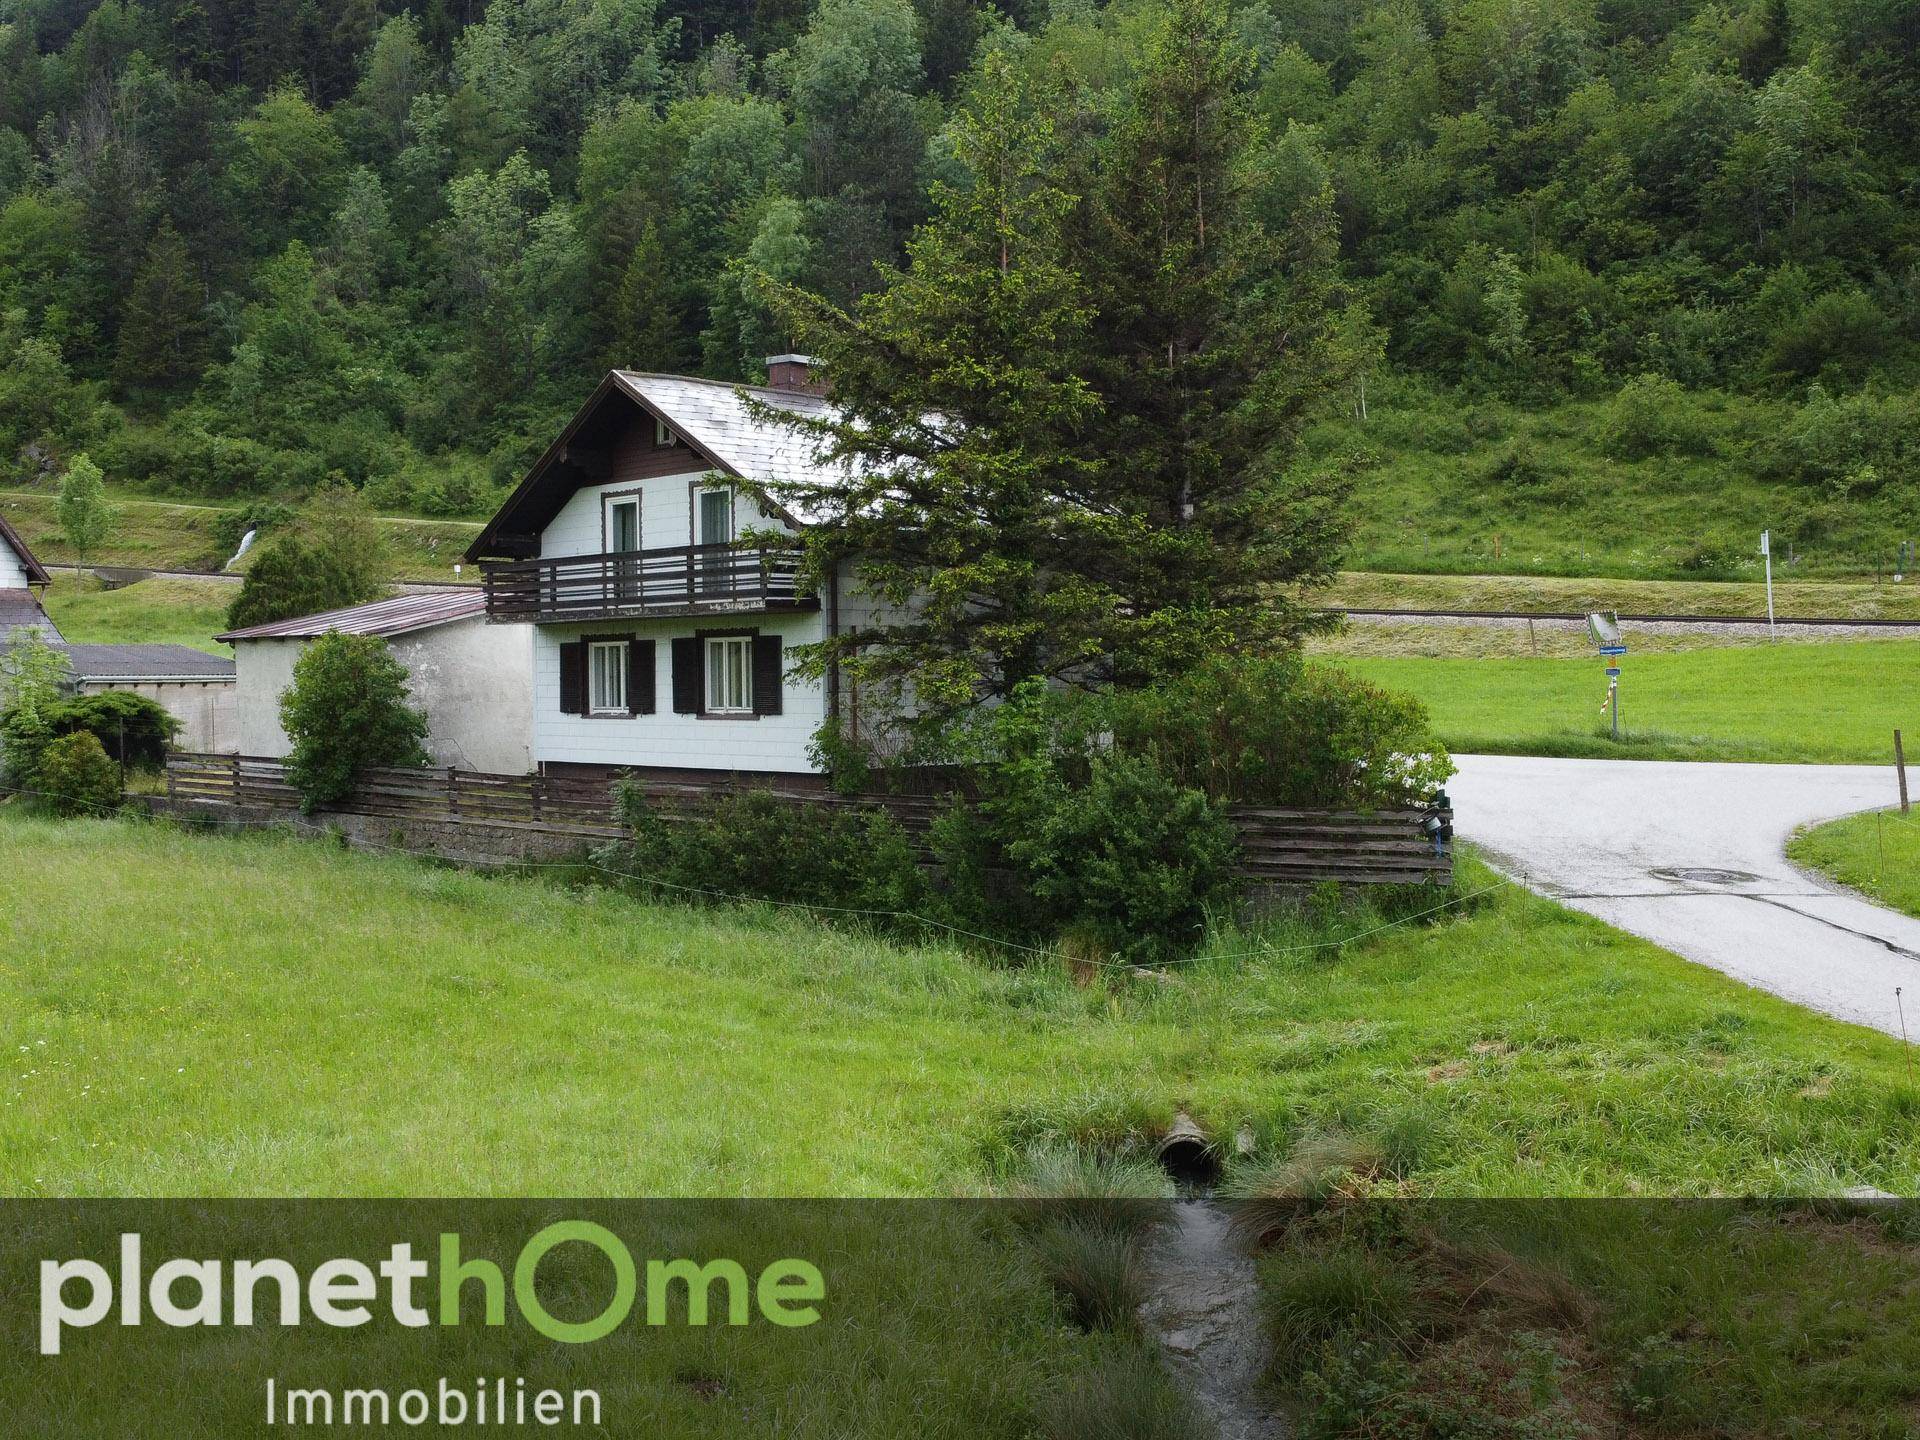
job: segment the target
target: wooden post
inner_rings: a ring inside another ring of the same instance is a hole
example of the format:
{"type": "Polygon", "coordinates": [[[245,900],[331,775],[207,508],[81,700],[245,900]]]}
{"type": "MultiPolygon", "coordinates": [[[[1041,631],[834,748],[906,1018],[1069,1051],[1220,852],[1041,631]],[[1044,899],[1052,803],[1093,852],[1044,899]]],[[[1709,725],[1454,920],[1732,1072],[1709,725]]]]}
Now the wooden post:
{"type": "Polygon", "coordinates": [[[1894,731],[1894,751],[1900,801],[1900,807],[1902,815],[1910,813],[1910,806],[1903,750],[1902,733],[1897,727],[1894,731]]]}
{"type": "Polygon", "coordinates": [[[459,813],[459,806],[456,767],[449,765],[446,770],[447,809],[451,816],[457,817],[459,813]]]}

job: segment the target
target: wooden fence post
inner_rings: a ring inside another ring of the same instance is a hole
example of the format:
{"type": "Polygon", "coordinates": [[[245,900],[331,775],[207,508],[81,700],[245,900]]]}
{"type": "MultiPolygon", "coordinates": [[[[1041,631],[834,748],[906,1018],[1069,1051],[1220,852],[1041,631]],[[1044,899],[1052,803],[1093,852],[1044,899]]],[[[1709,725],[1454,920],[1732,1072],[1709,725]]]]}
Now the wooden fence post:
{"type": "Polygon", "coordinates": [[[1900,801],[1900,808],[1903,815],[1910,812],[1910,805],[1904,758],[1902,732],[1897,727],[1894,731],[1894,751],[1900,801]]]}
{"type": "Polygon", "coordinates": [[[457,772],[455,766],[449,765],[446,770],[447,808],[450,815],[457,818],[459,814],[459,802],[457,772]]]}

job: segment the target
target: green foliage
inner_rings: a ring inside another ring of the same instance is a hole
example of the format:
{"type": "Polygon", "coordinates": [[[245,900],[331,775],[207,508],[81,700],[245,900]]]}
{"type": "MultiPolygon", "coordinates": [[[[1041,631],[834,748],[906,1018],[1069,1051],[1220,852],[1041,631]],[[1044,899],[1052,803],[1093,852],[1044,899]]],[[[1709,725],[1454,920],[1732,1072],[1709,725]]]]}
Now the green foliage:
{"type": "Polygon", "coordinates": [[[68,816],[105,814],[119,801],[121,772],[92,732],[84,729],[60,735],[47,742],[37,765],[36,786],[42,799],[55,813],[68,816]]]}
{"type": "Polygon", "coordinates": [[[1432,731],[1425,707],[1410,694],[1364,682],[1340,667],[1289,658],[1269,661],[1222,659],[1210,662],[1178,685],[1106,698],[1097,709],[1117,751],[1151,761],[1175,782],[1226,803],[1347,808],[1395,808],[1425,803],[1453,771],[1451,759],[1432,731]]]}
{"type": "Polygon", "coordinates": [[[1632,461],[1660,455],[1705,453],[1711,449],[1711,437],[1692,399],[1677,382],[1655,374],[1632,377],[1622,386],[1602,419],[1599,441],[1606,453],[1632,461]]]}
{"type": "Polygon", "coordinates": [[[1811,387],[1807,398],[1772,439],[1766,454],[1771,469],[1796,481],[1819,487],[1835,499],[1871,495],[1887,480],[1910,475],[1920,459],[1920,401],[1914,393],[1834,395],[1818,384],[1811,387]]]}
{"type": "Polygon", "coordinates": [[[1199,941],[1211,911],[1231,904],[1240,893],[1238,839],[1230,823],[1204,792],[1183,784],[1148,757],[1104,748],[1091,725],[1096,709],[1030,686],[985,716],[961,740],[974,767],[977,798],[955,805],[933,828],[933,848],[946,870],[943,898],[962,923],[972,928],[1053,938],[1069,933],[1085,936],[1107,954],[1152,961],[1187,952],[1199,941]]]}
{"type": "Polygon", "coordinates": [[[279,700],[281,724],[292,745],[286,761],[288,778],[301,794],[303,809],[310,812],[348,793],[355,770],[365,767],[423,765],[429,762],[423,743],[427,733],[426,714],[410,705],[407,672],[381,638],[331,632],[310,643],[294,665],[293,682],[279,700]]]}
{"type": "Polygon", "coordinates": [[[602,863],[612,864],[642,888],[685,900],[750,898],[848,911],[887,912],[867,917],[882,924],[903,917],[920,903],[922,884],[914,853],[898,823],[883,811],[869,808],[843,808],[786,799],[762,791],[744,791],[695,808],[664,809],[648,800],[642,787],[623,781],[616,798],[617,812],[631,838],[603,851],[602,863]]]}
{"type": "Polygon", "coordinates": [[[164,220],[154,235],[128,295],[115,357],[114,374],[121,387],[172,390],[192,380],[200,370],[207,333],[204,292],[184,240],[172,223],[164,220]]]}
{"type": "Polygon", "coordinates": [[[1259,1262],[1263,1306],[1276,1370],[1289,1379],[1314,1368],[1330,1345],[1358,1341],[1397,1347],[1409,1344],[1424,1318],[1410,1268],[1360,1245],[1304,1245],[1273,1250],[1259,1262]]]}
{"type": "Polygon", "coordinates": [[[235,629],[367,603],[385,593],[384,577],[390,570],[390,546],[363,497],[337,483],[321,489],[301,512],[296,527],[260,540],[241,589],[228,611],[228,625],[235,629]]]}
{"type": "Polygon", "coordinates": [[[1146,1295],[1136,1240],[1127,1232],[1069,1219],[1045,1224],[1025,1238],[1034,1261],[1061,1299],[1069,1321],[1085,1331],[1134,1331],[1138,1325],[1137,1312],[1146,1295]]]}
{"type": "Polygon", "coordinates": [[[1089,1372],[1073,1377],[1041,1404],[1038,1433],[1045,1440],[1200,1440],[1214,1431],[1151,1353],[1130,1348],[1097,1363],[1089,1372]]]}
{"type": "Polygon", "coordinates": [[[0,775],[11,788],[35,788],[44,751],[56,734],[52,720],[71,672],[68,660],[34,632],[15,632],[0,651],[0,775]]]}
{"type": "Polygon", "coordinates": [[[106,498],[101,470],[85,453],[73,456],[60,482],[55,510],[63,537],[83,567],[88,555],[106,542],[117,520],[117,512],[106,498]]]}
{"type": "Polygon", "coordinates": [[[154,699],[127,691],[108,691],[97,694],[73,697],[51,706],[47,713],[53,732],[62,735],[84,730],[94,736],[111,759],[129,768],[159,769],[164,763],[168,749],[181,723],[154,699]]]}

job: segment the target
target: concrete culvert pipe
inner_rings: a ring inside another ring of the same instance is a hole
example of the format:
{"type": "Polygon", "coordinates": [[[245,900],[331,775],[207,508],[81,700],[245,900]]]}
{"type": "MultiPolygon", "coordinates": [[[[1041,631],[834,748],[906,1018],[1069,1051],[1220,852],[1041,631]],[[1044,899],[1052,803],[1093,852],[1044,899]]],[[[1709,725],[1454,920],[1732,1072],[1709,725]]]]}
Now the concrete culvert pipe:
{"type": "Polygon", "coordinates": [[[1220,1169],[1218,1156],[1206,1133],[1186,1112],[1180,1111],[1160,1140],[1155,1151],[1158,1164],[1177,1182],[1188,1186],[1209,1185],[1218,1179],[1220,1169]]]}

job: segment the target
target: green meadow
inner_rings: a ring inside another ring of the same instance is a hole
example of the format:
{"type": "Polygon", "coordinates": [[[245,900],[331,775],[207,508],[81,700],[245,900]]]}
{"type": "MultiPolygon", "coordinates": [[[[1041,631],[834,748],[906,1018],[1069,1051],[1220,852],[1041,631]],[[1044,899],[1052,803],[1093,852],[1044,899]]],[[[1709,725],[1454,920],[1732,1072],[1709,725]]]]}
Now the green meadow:
{"type": "MultiPolygon", "coordinates": [[[[1920,735],[1920,641],[1754,644],[1628,655],[1622,660],[1621,741],[1609,738],[1602,713],[1607,681],[1599,657],[1444,658],[1373,654],[1340,656],[1338,661],[1368,679],[1411,692],[1427,703],[1442,739],[1456,751],[1627,758],[1792,762],[1891,763],[1893,729],[1920,735]]],[[[1337,637],[1328,646],[1337,655],[1341,644],[1337,637]]]]}

